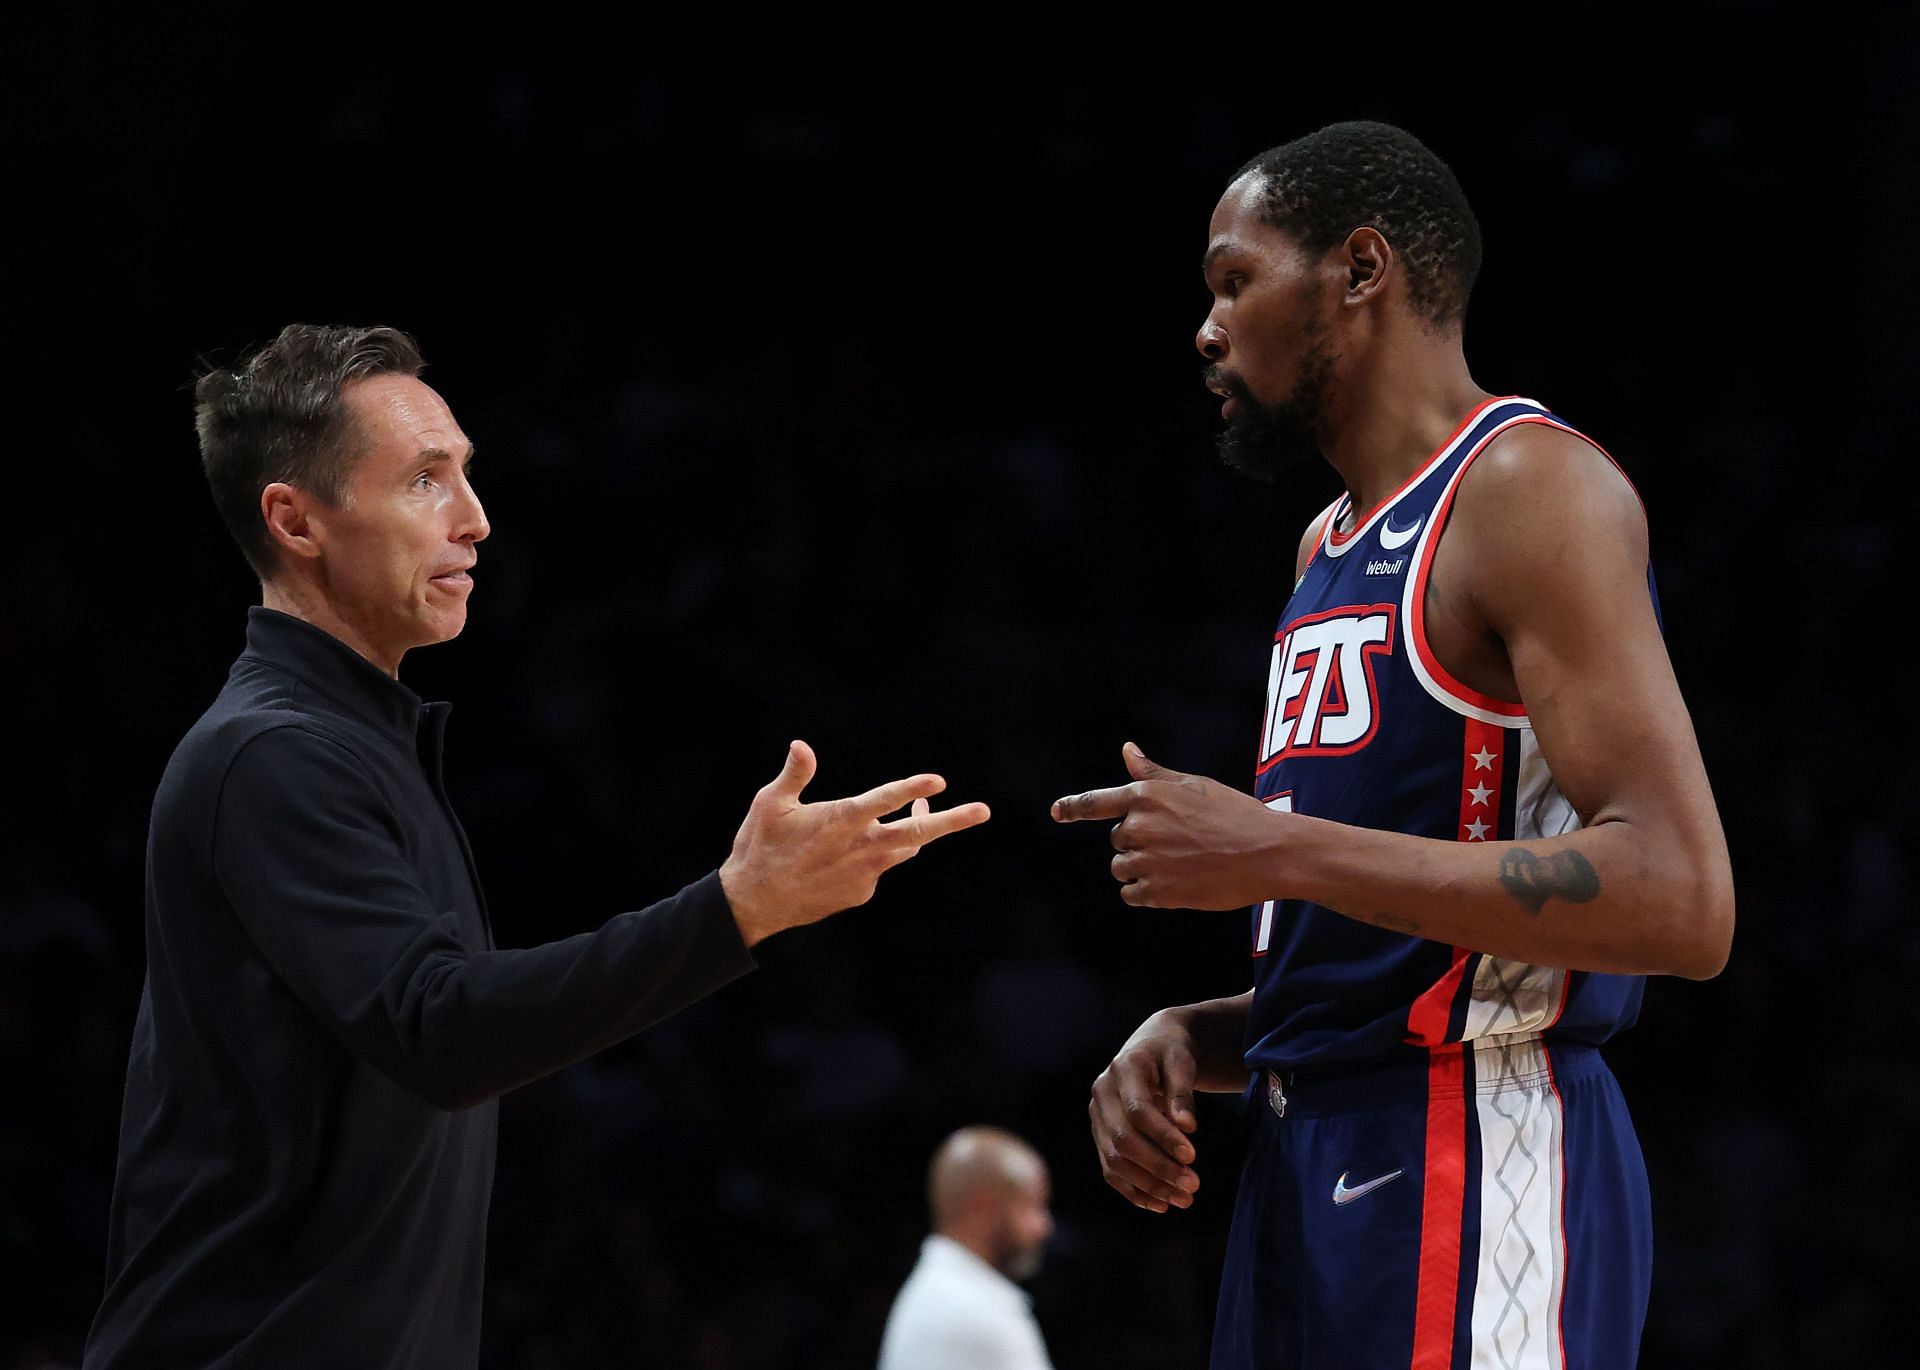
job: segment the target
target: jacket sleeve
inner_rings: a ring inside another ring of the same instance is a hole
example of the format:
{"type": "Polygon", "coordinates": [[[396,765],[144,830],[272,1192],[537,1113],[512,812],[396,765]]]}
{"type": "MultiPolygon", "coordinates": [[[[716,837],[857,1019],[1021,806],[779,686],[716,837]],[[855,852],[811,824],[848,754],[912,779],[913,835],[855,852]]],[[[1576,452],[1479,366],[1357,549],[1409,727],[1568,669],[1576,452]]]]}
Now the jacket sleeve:
{"type": "Polygon", "coordinates": [[[314,732],[287,725],[246,742],[227,772],[215,810],[211,853],[214,876],[264,958],[303,1003],[349,1050],[443,1109],[469,1106],[574,1063],[695,1002],[753,967],[715,873],[644,909],[618,915],[596,930],[525,950],[484,950],[462,944],[456,910],[434,907],[403,852],[398,824],[386,801],[348,749],[314,732]]]}

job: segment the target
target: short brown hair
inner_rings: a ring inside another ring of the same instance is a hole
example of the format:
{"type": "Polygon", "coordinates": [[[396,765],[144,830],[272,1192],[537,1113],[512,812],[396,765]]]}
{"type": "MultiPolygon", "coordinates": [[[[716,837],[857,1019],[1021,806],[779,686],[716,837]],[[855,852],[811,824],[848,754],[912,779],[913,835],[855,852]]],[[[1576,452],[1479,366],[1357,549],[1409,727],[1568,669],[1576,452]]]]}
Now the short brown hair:
{"type": "Polygon", "coordinates": [[[274,481],[295,485],[334,505],[341,501],[358,449],[353,413],[341,402],[341,390],[351,381],[384,374],[419,375],[425,363],[413,338],[392,327],[356,328],[293,324],[229,369],[210,369],[200,376],[195,387],[195,419],[203,468],[220,514],[248,562],[264,581],[275,568],[274,551],[260,509],[261,491],[274,481]]]}

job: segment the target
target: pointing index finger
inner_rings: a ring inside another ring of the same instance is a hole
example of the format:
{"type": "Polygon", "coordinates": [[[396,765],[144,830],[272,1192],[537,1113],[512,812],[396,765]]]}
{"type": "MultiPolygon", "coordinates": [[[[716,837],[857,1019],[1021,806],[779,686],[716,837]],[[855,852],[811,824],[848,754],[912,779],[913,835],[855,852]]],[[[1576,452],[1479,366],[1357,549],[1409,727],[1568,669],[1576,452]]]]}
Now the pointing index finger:
{"type": "Polygon", "coordinates": [[[1138,788],[1133,785],[1094,790],[1056,800],[1051,809],[1052,818],[1061,823],[1122,817],[1127,814],[1138,797],[1138,788]]]}

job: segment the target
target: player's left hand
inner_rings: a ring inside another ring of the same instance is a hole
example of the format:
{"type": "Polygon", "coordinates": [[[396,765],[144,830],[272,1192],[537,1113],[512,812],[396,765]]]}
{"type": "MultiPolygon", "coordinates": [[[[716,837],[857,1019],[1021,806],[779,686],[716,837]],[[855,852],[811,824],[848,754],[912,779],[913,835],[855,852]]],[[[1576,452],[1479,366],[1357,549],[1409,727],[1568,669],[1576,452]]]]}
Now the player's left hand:
{"type": "Polygon", "coordinates": [[[1224,910],[1238,908],[1279,896],[1272,886],[1278,848],[1285,835],[1287,815],[1274,812],[1252,796],[1205,777],[1178,772],[1152,762],[1131,741],[1123,746],[1123,758],[1134,783],[1062,798],[1052,804],[1051,815],[1059,823],[1118,818],[1111,837],[1116,854],[1110,865],[1124,902],[1137,906],[1224,910]]]}

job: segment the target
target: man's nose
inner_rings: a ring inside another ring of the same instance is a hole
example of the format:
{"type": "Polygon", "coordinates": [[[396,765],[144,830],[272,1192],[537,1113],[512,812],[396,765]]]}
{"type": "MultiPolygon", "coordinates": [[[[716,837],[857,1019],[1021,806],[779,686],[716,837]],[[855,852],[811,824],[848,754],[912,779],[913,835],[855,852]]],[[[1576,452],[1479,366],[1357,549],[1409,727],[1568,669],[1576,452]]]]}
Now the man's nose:
{"type": "Polygon", "coordinates": [[[1224,359],[1227,354],[1227,339],[1224,331],[1210,315],[1198,331],[1195,340],[1196,347],[1203,357],[1210,362],[1218,362],[1224,359]]]}
{"type": "Polygon", "coordinates": [[[464,507],[455,535],[456,540],[476,542],[483,540],[490,534],[490,525],[479,497],[468,484],[464,491],[464,507]]]}

